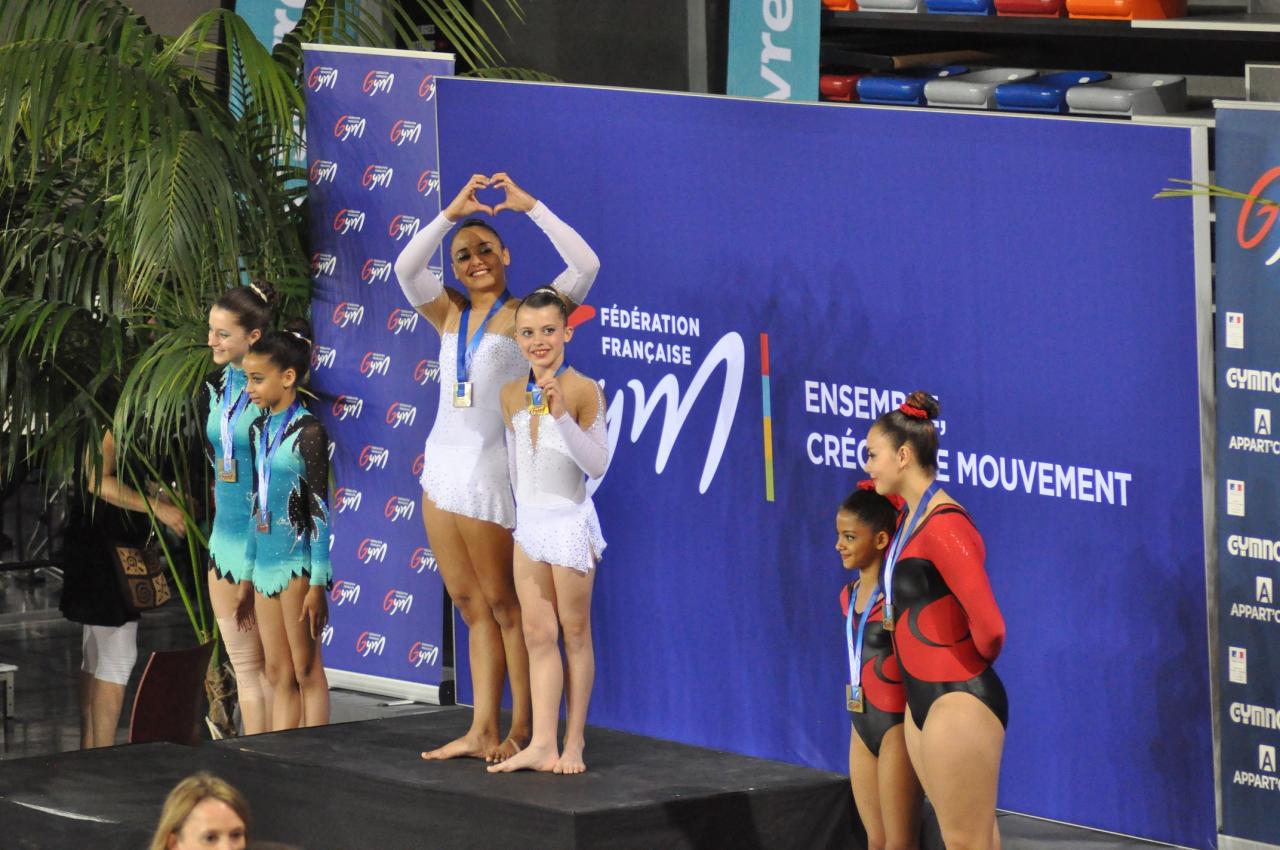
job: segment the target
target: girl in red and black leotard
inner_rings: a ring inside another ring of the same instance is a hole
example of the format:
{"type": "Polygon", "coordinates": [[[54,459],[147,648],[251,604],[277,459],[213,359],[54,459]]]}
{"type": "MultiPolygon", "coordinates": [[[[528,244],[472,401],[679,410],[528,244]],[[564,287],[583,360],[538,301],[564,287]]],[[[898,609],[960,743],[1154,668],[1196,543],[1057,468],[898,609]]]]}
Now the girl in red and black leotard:
{"type": "Polygon", "coordinates": [[[906,751],[903,728],[906,693],[890,634],[882,628],[881,567],[896,525],[897,510],[890,500],[874,492],[874,482],[868,480],[843,501],[836,516],[836,548],[846,570],[859,572],[859,578],[846,585],[839,596],[847,640],[851,647],[861,646],[860,658],[850,652],[851,682],[846,692],[852,724],[849,752],[850,779],[855,803],[866,832],[869,850],[913,850],[918,847],[922,792],[906,751]]]}
{"type": "Polygon", "coordinates": [[[891,628],[907,691],[905,741],[913,766],[935,810],[947,848],[999,848],[994,806],[1009,703],[1002,683],[991,666],[1003,644],[1005,628],[984,567],[985,545],[967,513],[939,488],[936,478],[938,435],[932,420],[939,415],[938,401],[926,393],[916,391],[900,407],[879,418],[867,436],[867,468],[881,494],[902,496],[907,506],[885,560],[885,628],[891,628]]]}

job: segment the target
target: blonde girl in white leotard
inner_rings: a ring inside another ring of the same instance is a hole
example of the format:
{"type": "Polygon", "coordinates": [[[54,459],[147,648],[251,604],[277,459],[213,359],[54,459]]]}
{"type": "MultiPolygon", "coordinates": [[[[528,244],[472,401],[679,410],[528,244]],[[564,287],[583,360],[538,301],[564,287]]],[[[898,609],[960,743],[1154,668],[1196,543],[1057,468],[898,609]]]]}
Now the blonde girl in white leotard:
{"type": "Polygon", "coordinates": [[[491,224],[467,217],[483,212],[492,215],[508,210],[525,214],[547,235],[567,266],[551,284],[571,303],[583,302],[600,266],[595,253],[575,231],[503,173],[472,176],[449,205],[410,241],[394,265],[407,300],[441,334],[441,395],[436,419],[425,445],[422,477],[424,525],[447,589],[469,629],[469,648],[475,708],[471,728],[461,737],[422,755],[430,759],[470,756],[497,763],[515,754],[529,741],[531,721],[528,658],[523,639],[520,610],[512,575],[512,534],[515,512],[507,466],[499,393],[502,385],[524,373],[528,367],[514,339],[516,299],[505,299],[511,255],[491,224]],[[460,221],[447,246],[452,270],[463,289],[447,288],[428,264],[448,233],[460,221]],[[513,700],[512,725],[505,740],[498,735],[499,706],[504,676],[509,674],[513,700]],[[489,188],[503,191],[506,198],[492,209],[478,200],[475,192],[489,188]],[[462,380],[459,376],[458,334],[463,333],[462,380]]]}

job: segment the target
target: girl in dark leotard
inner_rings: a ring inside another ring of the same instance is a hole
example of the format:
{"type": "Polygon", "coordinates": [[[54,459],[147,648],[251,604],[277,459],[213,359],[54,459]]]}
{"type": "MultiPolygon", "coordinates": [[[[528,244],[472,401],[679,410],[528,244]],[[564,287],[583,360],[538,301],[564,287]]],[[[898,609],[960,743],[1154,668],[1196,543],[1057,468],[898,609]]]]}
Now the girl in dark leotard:
{"type": "Polygon", "coordinates": [[[867,833],[868,850],[913,850],[918,847],[922,793],[905,748],[903,725],[906,694],[890,634],[882,629],[881,566],[896,525],[896,509],[889,500],[875,492],[873,481],[864,481],[841,505],[836,517],[836,547],[845,569],[858,572],[859,577],[845,586],[840,597],[846,635],[857,643],[861,631],[861,654],[857,662],[858,682],[847,690],[852,722],[849,751],[850,778],[856,806],[867,833]]]}
{"type": "Polygon", "coordinates": [[[906,510],[885,560],[884,626],[892,628],[895,650],[906,682],[907,706],[904,736],[911,761],[935,812],[948,850],[999,848],[999,836],[995,821],[997,786],[1008,708],[1004,690],[991,665],[1004,643],[1004,622],[994,599],[984,567],[985,548],[981,537],[965,511],[937,486],[936,475],[938,436],[933,421],[939,415],[938,401],[925,392],[912,393],[900,407],[879,418],[867,436],[867,468],[880,493],[905,498],[906,510]]]}

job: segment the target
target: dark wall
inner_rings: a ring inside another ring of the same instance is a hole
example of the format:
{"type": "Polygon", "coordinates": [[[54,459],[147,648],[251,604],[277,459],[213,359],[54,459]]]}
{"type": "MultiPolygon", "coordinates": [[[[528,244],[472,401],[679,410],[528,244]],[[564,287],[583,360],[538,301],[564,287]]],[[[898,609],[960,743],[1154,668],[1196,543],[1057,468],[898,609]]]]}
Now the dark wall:
{"type": "MultiPolygon", "coordinates": [[[[522,24],[507,12],[502,17],[510,32],[510,38],[503,38],[495,26],[492,31],[509,64],[543,71],[568,82],[685,91],[723,91],[728,0],[523,0],[526,21],[522,24]]],[[[481,11],[480,20],[488,25],[492,19],[481,11]]]]}

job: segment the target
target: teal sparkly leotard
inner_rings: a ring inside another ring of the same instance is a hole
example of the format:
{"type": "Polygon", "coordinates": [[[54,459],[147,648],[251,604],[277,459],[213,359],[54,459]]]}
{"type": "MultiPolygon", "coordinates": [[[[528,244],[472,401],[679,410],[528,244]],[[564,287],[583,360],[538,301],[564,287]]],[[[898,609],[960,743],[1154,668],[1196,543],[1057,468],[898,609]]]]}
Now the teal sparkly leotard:
{"type": "MultiPolygon", "coordinates": [[[[257,591],[267,596],[277,596],[295,576],[307,576],[311,586],[327,586],[332,580],[329,552],[330,538],[328,526],[328,439],[322,424],[302,406],[292,414],[281,436],[278,449],[272,455],[267,493],[268,531],[260,531],[256,512],[247,520],[248,538],[246,553],[252,565],[252,580],[257,591]]],[[[253,505],[257,509],[259,484],[257,471],[264,434],[275,436],[283,413],[261,417],[254,422],[250,432],[251,494],[253,505]]]]}
{"type": "Polygon", "coordinates": [[[249,436],[250,426],[262,411],[245,397],[232,424],[235,481],[226,481],[219,475],[223,452],[221,425],[225,412],[235,413],[238,401],[246,386],[245,371],[229,364],[219,372],[210,375],[205,385],[202,403],[208,408],[204,415],[206,457],[213,469],[215,511],[212,531],[209,538],[210,566],[218,578],[238,583],[250,576],[250,565],[245,556],[249,526],[248,519],[251,509],[252,467],[249,436]]]}

